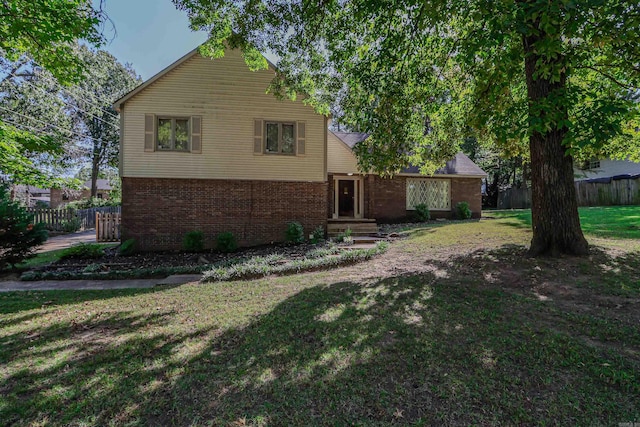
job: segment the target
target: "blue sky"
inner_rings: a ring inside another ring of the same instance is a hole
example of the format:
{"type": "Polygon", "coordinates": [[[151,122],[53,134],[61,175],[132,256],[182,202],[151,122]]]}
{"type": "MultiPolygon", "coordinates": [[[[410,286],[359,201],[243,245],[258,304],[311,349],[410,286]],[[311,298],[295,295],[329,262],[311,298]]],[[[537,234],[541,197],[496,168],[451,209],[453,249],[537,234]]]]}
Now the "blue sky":
{"type": "Polygon", "coordinates": [[[116,31],[115,38],[111,26],[108,22],[104,33],[109,41],[103,48],[115,56],[120,62],[131,63],[138,74],[146,80],[206,40],[206,32],[192,32],[188,26],[188,19],[185,13],[178,11],[170,0],[106,0],[104,6],[105,11],[115,26],[116,31]]]}

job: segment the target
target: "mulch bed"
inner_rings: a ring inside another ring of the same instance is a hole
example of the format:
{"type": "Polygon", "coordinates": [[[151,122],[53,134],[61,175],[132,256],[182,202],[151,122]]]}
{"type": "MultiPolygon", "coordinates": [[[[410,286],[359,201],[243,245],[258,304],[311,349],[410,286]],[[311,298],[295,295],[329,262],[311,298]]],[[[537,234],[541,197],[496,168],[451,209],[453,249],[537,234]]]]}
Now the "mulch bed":
{"type": "Polygon", "coordinates": [[[326,244],[306,244],[295,245],[285,244],[268,245],[250,248],[244,248],[232,253],[223,253],[215,251],[207,251],[196,253],[191,253],[176,251],[154,252],[140,253],[129,256],[121,256],[118,251],[118,246],[105,248],[105,255],[99,258],[88,259],[70,258],[57,261],[49,265],[36,268],[33,270],[52,272],[64,271],[81,273],[90,265],[95,266],[96,271],[107,272],[112,270],[125,271],[141,269],[151,269],[171,267],[194,267],[218,263],[226,260],[237,259],[246,259],[258,256],[266,256],[274,254],[281,254],[288,260],[301,259],[311,250],[323,247],[326,244]]]}

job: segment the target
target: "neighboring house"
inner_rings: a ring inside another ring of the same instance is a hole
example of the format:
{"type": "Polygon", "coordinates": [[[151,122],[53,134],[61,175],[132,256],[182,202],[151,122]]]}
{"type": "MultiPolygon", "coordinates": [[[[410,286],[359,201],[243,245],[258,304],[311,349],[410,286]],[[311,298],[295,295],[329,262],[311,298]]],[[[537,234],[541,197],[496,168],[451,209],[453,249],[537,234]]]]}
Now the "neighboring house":
{"type": "Polygon", "coordinates": [[[122,240],[134,238],[141,250],[177,249],[181,247],[185,233],[196,230],[204,231],[210,246],[218,233],[232,232],[242,246],[247,246],[282,241],[287,224],[292,221],[300,222],[307,233],[319,226],[327,227],[328,222],[347,218],[353,221],[398,220],[406,218],[414,202],[447,199],[448,205],[434,207],[434,216],[450,216],[456,202],[462,200],[468,201],[476,217],[480,214],[480,170],[468,176],[454,166],[465,159],[452,161],[454,176],[446,175],[432,179],[410,172],[389,180],[359,174],[350,147],[328,131],[328,118],[319,114],[300,100],[279,100],[265,91],[275,75],[275,67],[255,72],[249,71],[239,50],[228,50],[223,58],[213,60],[202,57],[195,49],[117,101],[113,106],[121,113],[120,174],[122,181],[122,240]],[[346,198],[341,192],[346,183],[346,198]],[[411,202],[407,203],[406,194],[410,194],[411,202]]]}
{"type": "MultiPolygon", "coordinates": [[[[50,204],[51,208],[57,208],[62,207],[69,202],[81,200],[88,200],[91,196],[91,180],[84,182],[82,188],[79,190],[65,188],[61,189],[56,189],[52,188],[50,191],[50,204]]],[[[97,189],[96,198],[101,199],[108,199],[112,188],[107,179],[97,179],[96,184],[97,189]]]]}
{"type": "Polygon", "coordinates": [[[361,133],[330,132],[328,136],[328,179],[330,191],[329,210],[329,218],[339,219],[343,217],[372,218],[380,222],[395,222],[414,219],[415,206],[424,203],[429,207],[432,218],[450,218],[454,215],[456,203],[468,202],[474,218],[481,217],[481,181],[487,174],[461,152],[432,176],[421,175],[418,167],[410,167],[392,178],[385,178],[372,174],[364,174],[359,171],[356,158],[352,150],[356,144],[364,140],[368,135],[361,133]]]}
{"type": "Polygon", "coordinates": [[[43,205],[48,206],[50,202],[50,189],[42,189],[37,187],[25,185],[14,185],[11,190],[11,195],[13,200],[17,200],[28,207],[35,207],[39,205],[43,205]]]}
{"type": "Polygon", "coordinates": [[[574,177],[575,181],[580,181],[592,179],[609,178],[616,176],[627,175],[634,176],[640,174],[640,163],[638,163],[626,160],[619,160],[604,159],[600,160],[593,160],[574,167],[574,177]]]}

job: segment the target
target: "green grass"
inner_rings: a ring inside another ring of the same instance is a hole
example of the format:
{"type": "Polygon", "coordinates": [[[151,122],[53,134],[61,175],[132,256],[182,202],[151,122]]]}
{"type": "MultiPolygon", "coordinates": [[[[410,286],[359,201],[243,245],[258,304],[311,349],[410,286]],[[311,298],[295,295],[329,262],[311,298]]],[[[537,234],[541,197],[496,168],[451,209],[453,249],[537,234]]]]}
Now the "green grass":
{"type": "Polygon", "coordinates": [[[640,251],[612,252],[595,248],[590,258],[527,258],[525,251],[531,232],[511,216],[499,219],[441,224],[409,230],[409,238],[392,244],[388,252],[363,264],[334,270],[258,280],[186,285],[143,290],[0,293],[0,420],[9,425],[256,425],[336,425],[613,425],[640,420],[640,251]]]}
{"type": "MultiPolygon", "coordinates": [[[[579,212],[581,224],[584,233],[588,236],[616,239],[629,239],[640,240],[640,206],[611,206],[609,207],[583,207],[579,208],[579,212]]],[[[513,218],[523,225],[529,227],[531,226],[531,210],[492,211],[488,212],[486,216],[497,218],[513,218]]]]}
{"type": "Polygon", "coordinates": [[[24,262],[16,266],[20,269],[29,269],[42,266],[47,265],[60,259],[65,249],[58,249],[60,250],[55,250],[39,253],[35,257],[28,259],[24,262]]]}

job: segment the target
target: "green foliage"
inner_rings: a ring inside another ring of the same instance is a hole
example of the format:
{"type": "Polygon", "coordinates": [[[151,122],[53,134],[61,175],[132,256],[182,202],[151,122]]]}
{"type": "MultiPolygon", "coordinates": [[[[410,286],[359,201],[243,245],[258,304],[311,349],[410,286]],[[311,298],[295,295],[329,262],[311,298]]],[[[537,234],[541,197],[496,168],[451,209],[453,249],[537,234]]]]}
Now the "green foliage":
{"type": "Polygon", "coordinates": [[[22,207],[16,202],[10,200],[8,191],[5,186],[0,186],[0,270],[4,269],[8,266],[13,267],[17,264],[35,255],[35,248],[45,242],[48,236],[43,224],[33,224],[33,217],[22,207]]]}
{"type": "Polygon", "coordinates": [[[183,247],[186,251],[191,252],[198,252],[203,251],[205,246],[204,237],[204,233],[201,231],[191,231],[186,233],[183,239],[183,247]]]}
{"type": "Polygon", "coordinates": [[[62,223],[62,230],[66,233],[73,233],[81,229],[81,222],[80,218],[74,217],[68,220],[67,220],[62,223]]]}
{"type": "Polygon", "coordinates": [[[229,232],[223,232],[218,235],[216,239],[216,246],[219,251],[227,253],[234,252],[238,247],[237,241],[233,233],[229,232]]]}
{"type": "Polygon", "coordinates": [[[325,236],[325,231],[324,227],[321,225],[314,229],[310,236],[310,239],[311,243],[316,244],[324,240],[325,236]]]}
{"type": "Polygon", "coordinates": [[[226,267],[220,267],[207,271],[203,275],[202,282],[224,281],[255,278],[262,277],[274,274],[283,275],[328,268],[332,268],[366,260],[385,252],[388,248],[388,242],[378,242],[374,248],[338,251],[337,249],[329,249],[325,251],[316,251],[302,259],[289,261],[282,264],[282,256],[256,257],[241,263],[237,263],[226,267]]]}
{"type": "Polygon", "coordinates": [[[96,207],[121,206],[120,200],[108,198],[109,199],[101,199],[96,197],[92,197],[88,199],[72,201],[65,204],[65,208],[72,209],[88,209],[96,207]]]}
{"type": "Polygon", "coordinates": [[[294,221],[287,224],[287,229],[286,227],[285,235],[286,241],[292,243],[297,244],[305,242],[304,230],[302,224],[294,221]]]}
{"type": "Polygon", "coordinates": [[[103,245],[98,244],[94,243],[79,243],[64,250],[61,255],[60,259],[76,258],[81,259],[93,259],[102,257],[104,254],[104,249],[103,245]]]}
{"type": "Polygon", "coordinates": [[[470,210],[468,202],[462,202],[456,203],[456,218],[463,220],[470,219],[472,216],[472,211],[470,210]]]}
{"type": "Polygon", "coordinates": [[[136,240],[132,238],[125,241],[121,243],[118,250],[120,255],[125,256],[129,256],[134,254],[136,250],[136,240]]]}
{"type": "Polygon", "coordinates": [[[416,205],[415,206],[415,214],[418,220],[418,221],[423,222],[429,221],[431,218],[429,209],[427,205],[423,203],[420,204],[416,205]]]}

